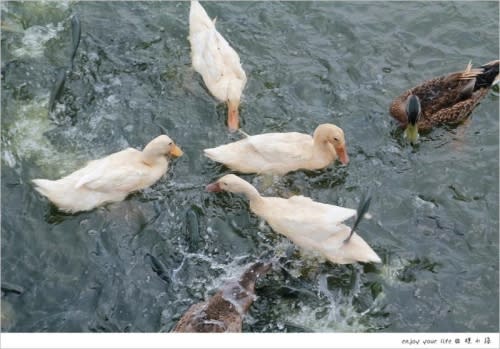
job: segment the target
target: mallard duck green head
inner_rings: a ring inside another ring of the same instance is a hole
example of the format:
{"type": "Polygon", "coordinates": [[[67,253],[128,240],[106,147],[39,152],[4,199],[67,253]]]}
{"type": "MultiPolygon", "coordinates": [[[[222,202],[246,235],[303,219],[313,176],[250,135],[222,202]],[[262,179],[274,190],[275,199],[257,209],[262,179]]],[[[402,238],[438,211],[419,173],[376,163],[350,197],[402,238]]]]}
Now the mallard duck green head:
{"type": "Polygon", "coordinates": [[[420,118],[421,112],[421,107],[419,98],[413,94],[407,97],[406,104],[406,112],[408,123],[404,133],[405,137],[409,140],[411,144],[415,144],[419,137],[418,130],[418,126],[417,124],[420,118]]]}

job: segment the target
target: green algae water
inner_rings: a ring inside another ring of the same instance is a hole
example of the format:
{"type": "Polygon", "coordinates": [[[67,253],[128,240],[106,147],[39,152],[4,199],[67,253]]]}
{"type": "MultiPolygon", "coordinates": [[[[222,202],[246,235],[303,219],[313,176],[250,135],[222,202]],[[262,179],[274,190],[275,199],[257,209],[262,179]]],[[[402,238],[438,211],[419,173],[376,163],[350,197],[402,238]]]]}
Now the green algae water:
{"type": "MultiPolygon", "coordinates": [[[[257,297],[242,326],[245,332],[497,332],[499,324],[498,274],[499,270],[499,99],[491,92],[474,111],[468,123],[455,127],[442,127],[422,136],[418,147],[409,146],[387,111],[392,98],[423,80],[461,69],[470,61],[477,66],[499,58],[499,3],[489,2],[201,2],[211,17],[217,17],[217,28],[239,54],[248,79],[240,112],[243,130],[250,134],[293,131],[311,133],[319,123],[331,122],[343,128],[351,162],[345,167],[336,164],[323,171],[301,171],[285,175],[265,191],[270,195],[302,194],[321,202],[355,208],[366,189],[372,189],[371,219],[360,222],[359,233],[384,260],[380,265],[334,265],[311,253],[303,252],[251,214],[246,199],[235,195],[205,193],[204,186],[230,170],[203,157],[202,150],[240,138],[225,127],[226,108],[209,95],[200,76],[191,68],[188,34],[189,2],[1,2],[2,60],[1,131],[1,221],[2,330],[12,332],[169,332],[187,308],[214,293],[228,278],[237,277],[247,264],[261,258],[278,257],[281,264],[257,283],[257,297]],[[74,215],[63,214],[32,189],[31,178],[59,178],[91,160],[130,147],[140,148],[165,131],[186,153],[172,163],[167,174],[152,187],[129,196],[125,201],[74,215]],[[60,70],[68,68],[72,50],[72,17],[76,14],[81,21],[81,41],[53,112],[48,112],[50,95],[60,70]]],[[[262,188],[263,178],[245,175],[245,179],[262,188]]]]}

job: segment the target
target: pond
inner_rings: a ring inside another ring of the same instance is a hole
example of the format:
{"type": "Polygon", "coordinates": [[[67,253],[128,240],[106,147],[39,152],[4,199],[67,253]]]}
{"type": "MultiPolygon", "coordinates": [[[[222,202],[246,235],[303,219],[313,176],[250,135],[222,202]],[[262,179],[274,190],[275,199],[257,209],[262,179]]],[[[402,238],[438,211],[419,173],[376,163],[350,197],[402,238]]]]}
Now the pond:
{"type": "MultiPolygon", "coordinates": [[[[286,271],[277,267],[257,283],[257,296],[243,324],[244,332],[469,332],[494,332],[498,331],[499,203],[499,99],[490,92],[473,113],[469,121],[456,127],[440,127],[422,136],[418,146],[410,146],[387,111],[393,98],[423,80],[463,69],[470,60],[476,66],[499,58],[499,2],[202,2],[210,17],[217,17],[217,28],[237,51],[248,78],[240,111],[242,129],[249,134],[295,131],[311,134],[319,123],[333,123],[344,129],[350,161],[346,167],[337,163],[322,171],[297,171],[278,179],[265,194],[285,197],[299,193],[321,202],[355,208],[366,189],[372,189],[371,219],[362,221],[358,231],[383,260],[382,264],[336,265],[297,248],[250,212],[247,200],[237,195],[206,193],[205,186],[230,170],[205,158],[201,150],[241,138],[225,127],[226,108],[209,94],[200,76],[191,68],[188,28],[189,2],[11,2],[2,2],[1,216],[2,330],[12,332],[147,332],[170,331],[186,309],[214,293],[227,279],[237,277],[248,264],[264,257],[278,257],[286,271]],[[125,201],[77,214],[63,214],[33,189],[32,178],[56,179],[83,166],[86,162],[129,147],[140,148],[164,131],[184,150],[184,156],[173,161],[166,175],[152,187],[130,195],[125,201]],[[54,112],[48,112],[49,98],[60,70],[67,69],[72,47],[71,16],[77,15],[81,23],[81,41],[54,112]]],[[[261,187],[263,178],[245,174],[245,179],[261,187]]]]}

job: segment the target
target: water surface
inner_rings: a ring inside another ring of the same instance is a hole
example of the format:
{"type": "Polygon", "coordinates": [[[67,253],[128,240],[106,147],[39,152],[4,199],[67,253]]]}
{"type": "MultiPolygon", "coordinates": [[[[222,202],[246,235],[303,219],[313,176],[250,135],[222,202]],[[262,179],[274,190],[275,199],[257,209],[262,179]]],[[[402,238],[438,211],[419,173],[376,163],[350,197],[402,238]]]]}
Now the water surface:
{"type": "MultiPolygon", "coordinates": [[[[209,95],[200,76],[191,69],[188,36],[189,2],[2,2],[2,226],[2,327],[10,332],[69,331],[157,332],[170,330],[188,307],[213,293],[225,280],[241,273],[246,264],[264,256],[278,256],[287,273],[278,268],[258,283],[258,297],[244,323],[244,331],[264,332],[481,331],[498,331],[499,131],[499,98],[490,93],[475,110],[469,123],[457,127],[439,128],[424,136],[416,148],[408,146],[387,111],[392,98],[422,80],[464,68],[470,59],[476,66],[499,58],[499,2],[209,2],[203,4],[222,33],[239,53],[248,78],[241,109],[243,130],[251,134],[275,131],[312,132],[319,123],[332,122],[344,129],[351,162],[346,168],[337,164],[324,171],[289,173],[267,191],[274,195],[302,194],[326,203],[355,207],[365,190],[372,188],[371,220],[363,221],[358,231],[383,259],[383,265],[334,265],[298,249],[251,214],[246,200],[236,195],[204,193],[204,186],[229,170],[204,158],[201,150],[239,138],[226,132],[226,109],[209,95]],[[173,162],[166,176],[150,188],[132,195],[122,202],[74,215],[63,214],[32,189],[31,178],[57,178],[82,166],[86,161],[129,147],[139,148],[164,131],[179,144],[186,154],[173,162]],[[66,81],[63,94],[53,113],[47,111],[50,92],[60,69],[66,69],[71,53],[71,16],[78,14],[83,33],[73,69],[66,81]],[[154,261],[161,263],[166,273],[155,273],[154,261]]],[[[258,186],[263,182],[258,176],[243,176],[258,186]]]]}

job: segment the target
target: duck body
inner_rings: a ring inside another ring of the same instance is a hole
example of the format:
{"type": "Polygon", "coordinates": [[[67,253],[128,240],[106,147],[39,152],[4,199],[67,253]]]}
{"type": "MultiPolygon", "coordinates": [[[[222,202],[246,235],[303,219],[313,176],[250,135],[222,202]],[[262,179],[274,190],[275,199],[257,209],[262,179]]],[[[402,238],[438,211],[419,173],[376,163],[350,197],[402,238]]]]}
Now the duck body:
{"type": "Polygon", "coordinates": [[[313,136],[296,132],[280,133],[271,133],[249,136],[239,141],[204,150],[205,155],[215,161],[222,163],[231,169],[243,173],[255,173],[283,175],[289,172],[301,169],[315,170],[325,168],[338,158],[346,165],[349,161],[346,148],[343,131],[335,125],[328,124],[319,125],[313,136]]]}
{"type": "Polygon", "coordinates": [[[256,297],[255,294],[255,283],[260,276],[266,273],[271,268],[271,264],[266,264],[258,261],[247,269],[238,281],[231,281],[225,284],[222,289],[208,300],[191,306],[177,323],[172,332],[241,332],[242,329],[243,317],[256,297]]]}
{"type": "Polygon", "coordinates": [[[408,99],[411,95],[417,96],[420,102],[421,113],[417,125],[419,131],[429,131],[432,127],[442,124],[456,124],[465,120],[470,114],[480,101],[487,93],[492,85],[498,81],[499,65],[499,61],[494,61],[477,68],[473,69],[470,63],[464,71],[457,72],[442,76],[426,81],[419,85],[406,91],[402,94],[394,99],[390,107],[390,113],[399,123],[401,127],[406,128],[408,124],[408,116],[406,106],[408,99]]]}
{"type": "Polygon", "coordinates": [[[239,127],[239,123],[238,119],[239,115],[238,110],[242,92],[247,80],[246,75],[241,66],[239,56],[222,35],[215,29],[215,20],[211,20],[204,9],[198,1],[194,0],[191,3],[189,19],[189,39],[191,46],[191,55],[193,68],[201,75],[205,84],[212,95],[220,101],[228,103],[228,125],[230,129],[234,130],[239,127]]]}
{"type": "Polygon", "coordinates": [[[81,211],[87,211],[106,203],[121,201],[130,193],[150,186],[163,176],[168,168],[167,156],[171,155],[176,156],[182,155],[182,151],[175,145],[169,137],[164,135],[156,138],[147,145],[143,151],[131,148],[112,154],[100,159],[91,161],[84,167],[58,180],[34,179],[35,189],[46,197],[63,211],[71,213],[81,211]]]}
{"type": "Polygon", "coordinates": [[[207,191],[219,191],[224,190],[236,193],[242,193],[249,199],[251,211],[264,220],[277,232],[287,237],[302,248],[318,251],[331,262],[339,264],[348,264],[358,262],[381,262],[380,258],[358,234],[354,233],[347,243],[343,241],[349,237],[351,230],[342,222],[356,215],[356,210],[317,202],[309,198],[301,196],[294,196],[288,199],[273,197],[262,197],[252,185],[235,175],[226,175],[207,187],[207,191]]]}

